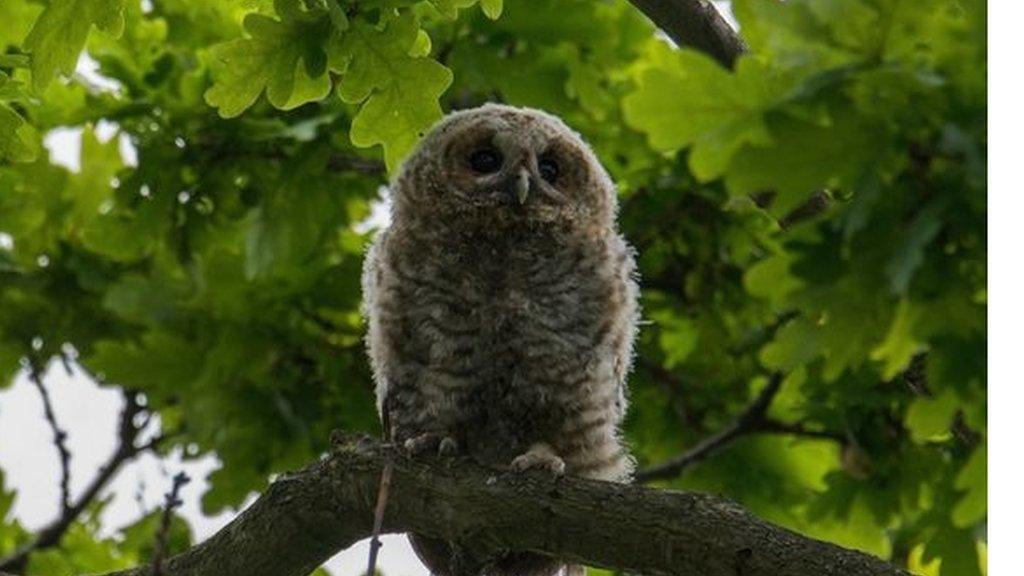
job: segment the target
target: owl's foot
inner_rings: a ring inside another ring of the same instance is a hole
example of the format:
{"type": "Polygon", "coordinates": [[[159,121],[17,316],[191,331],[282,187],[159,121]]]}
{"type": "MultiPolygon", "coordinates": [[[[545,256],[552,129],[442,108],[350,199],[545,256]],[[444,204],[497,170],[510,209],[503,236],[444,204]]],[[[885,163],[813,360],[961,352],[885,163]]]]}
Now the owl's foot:
{"type": "Polygon", "coordinates": [[[428,432],[409,439],[404,442],[404,447],[411,455],[419,455],[429,453],[435,453],[439,456],[445,457],[452,456],[458,453],[458,443],[453,437],[437,432],[428,432]]]}
{"type": "Polygon", "coordinates": [[[517,471],[523,471],[531,469],[539,469],[544,470],[555,476],[562,476],[565,472],[565,463],[548,444],[542,443],[535,443],[524,453],[513,459],[510,466],[517,471]]]}

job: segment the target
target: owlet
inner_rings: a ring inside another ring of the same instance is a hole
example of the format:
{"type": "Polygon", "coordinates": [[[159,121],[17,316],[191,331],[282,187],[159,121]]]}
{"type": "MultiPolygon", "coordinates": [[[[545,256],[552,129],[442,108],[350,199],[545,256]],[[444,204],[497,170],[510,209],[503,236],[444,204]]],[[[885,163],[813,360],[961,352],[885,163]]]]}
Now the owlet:
{"type": "MultiPolygon", "coordinates": [[[[377,235],[367,255],[363,276],[364,310],[368,323],[368,347],[375,375],[377,400],[387,437],[413,451],[465,454],[488,466],[546,470],[550,473],[624,482],[631,476],[632,462],[618,431],[626,408],[625,383],[637,328],[638,306],[633,252],[616,230],[617,199],[613,183],[588,146],[560,120],[542,111],[493,104],[448,115],[427,134],[403,165],[392,185],[392,224],[377,235]]],[[[562,567],[559,561],[529,553],[514,553],[495,558],[474,558],[471,546],[411,535],[413,547],[436,576],[463,576],[467,574],[534,576],[552,574],[562,567]]]]}

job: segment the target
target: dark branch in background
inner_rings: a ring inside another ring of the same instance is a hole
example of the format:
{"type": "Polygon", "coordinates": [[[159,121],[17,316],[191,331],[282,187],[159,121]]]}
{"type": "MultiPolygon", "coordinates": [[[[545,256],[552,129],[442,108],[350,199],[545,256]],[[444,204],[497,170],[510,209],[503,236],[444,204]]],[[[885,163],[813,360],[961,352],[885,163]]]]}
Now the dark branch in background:
{"type": "Polygon", "coordinates": [[[697,423],[694,416],[686,405],[684,400],[680,393],[685,391],[686,386],[680,377],[658,363],[642,357],[637,357],[637,366],[645,370],[651,375],[652,379],[666,395],[672,409],[682,424],[688,427],[696,427],[697,423]]]}
{"type": "Polygon", "coordinates": [[[138,426],[135,421],[137,416],[145,411],[139,402],[137,394],[133,391],[124,390],[125,406],[120,416],[118,431],[118,447],[79,497],[64,510],[59,517],[38,532],[34,540],[8,556],[0,559],[0,571],[18,572],[23,570],[31,553],[57,546],[66,532],[85,510],[99,495],[125,463],[141,453],[155,448],[166,436],[158,436],[140,445],[136,443],[141,432],[149,422],[148,418],[138,426]]]}
{"type": "Polygon", "coordinates": [[[766,416],[767,411],[780,388],[784,378],[780,373],[772,374],[770,381],[753,401],[729,424],[723,429],[699,442],[671,460],[640,471],[636,475],[637,482],[646,482],[676,477],[689,467],[703,461],[716,452],[742,436],[758,433],[777,433],[812,438],[832,440],[842,443],[846,441],[841,434],[807,429],[803,424],[784,423],[766,416]]]}
{"type": "Polygon", "coordinates": [[[327,164],[327,169],[332,172],[343,172],[350,171],[365,175],[372,176],[386,177],[387,174],[385,165],[377,159],[366,158],[336,154],[330,157],[327,164]]]}
{"type": "Polygon", "coordinates": [[[928,384],[927,377],[927,353],[919,353],[912,358],[909,366],[902,374],[902,381],[910,390],[915,396],[922,396],[931,397],[933,394],[928,384]]]}
{"type": "Polygon", "coordinates": [[[817,191],[806,201],[789,212],[779,220],[779,224],[782,229],[787,229],[799,223],[813,218],[826,211],[832,204],[832,197],[827,191],[817,191]]]}
{"type": "Polygon", "coordinates": [[[739,436],[749,431],[764,415],[781,385],[783,378],[782,374],[774,374],[769,382],[756,398],[733,422],[717,433],[706,438],[678,456],[668,461],[637,473],[636,480],[642,482],[675,477],[684,469],[691,465],[704,460],[713,453],[739,436]]]}
{"type": "MultiPolygon", "coordinates": [[[[383,532],[414,532],[431,537],[470,541],[478,549],[531,551],[555,556],[570,562],[653,576],[908,576],[905,572],[874,557],[799,535],[752,516],[735,503],[710,495],[680,492],[566,477],[557,479],[541,474],[520,474],[483,468],[467,460],[411,459],[401,450],[369,440],[357,442],[341,437],[341,445],[324,458],[295,473],[280,477],[258,500],[212,538],[164,562],[163,576],[305,576],[335,553],[372,534],[380,478],[386,465],[394,465],[383,532]]],[[[153,575],[151,565],[120,572],[118,576],[153,575]]]]}
{"type": "Polygon", "coordinates": [[[732,68],[740,55],[747,51],[746,45],[712,3],[707,0],[629,0],[633,5],[643,13],[678,45],[691,47],[707,54],[727,68],[732,68]]]}
{"type": "Polygon", "coordinates": [[[152,562],[152,573],[156,576],[161,576],[164,558],[165,557],[174,509],[181,505],[180,490],[191,480],[186,473],[180,472],[172,478],[172,487],[165,495],[165,502],[158,534],[156,540],[152,562]]]}
{"type": "Polygon", "coordinates": [[[42,401],[45,417],[53,433],[53,442],[57,450],[59,457],[61,474],[60,479],[60,490],[61,494],[60,511],[61,516],[67,514],[71,507],[70,482],[70,465],[71,455],[66,443],[67,437],[66,431],[61,428],[57,420],[50,395],[43,381],[43,368],[38,358],[31,358],[29,369],[29,378],[39,392],[42,401]]]}
{"type": "MultiPolygon", "coordinates": [[[[927,367],[928,353],[919,353],[913,357],[908,368],[901,374],[901,379],[913,395],[931,398],[935,396],[929,384],[927,376],[927,367]]],[[[950,431],[963,446],[973,448],[982,438],[981,434],[969,427],[966,422],[962,410],[958,410],[950,427],[950,431]]]]}
{"type": "MultiPolygon", "coordinates": [[[[826,430],[809,429],[804,423],[793,423],[783,422],[767,416],[767,411],[781,385],[782,377],[776,374],[753,402],[728,425],[718,432],[702,440],[678,456],[668,461],[638,472],[636,476],[638,483],[671,478],[679,475],[689,467],[703,461],[738,438],[759,433],[781,434],[838,442],[844,449],[844,458],[857,456],[862,453],[853,435],[826,430]]],[[[919,354],[913,358],[910,365],[900,377],[914,395],[929,397],[933,396],[926,378],[926,354],[919,354]]],[[[972,447],[981,440],[981,435],[967,426],[962,412],[957,412],[949,429],[963,446],[972,447]]],[[[654,363],[640,361],[658,380],[665,380],[670,396],[674,396],[679,383],[675,375],[654,363]]],[[[679,412],[685,425],[690,423],[686,413],[679,412]]]]}
{"type": "Polygon", "coordinates": [[[789,435],[806,438],[826,440],[829,440],[844,444],[848,442],[849,438],[843,434],[831,431],[810,429],[801,423],[790,423],[779,421],[769,417],[765,416],[759,420],[754,422],[749,429],[749,433],[765,433],[789,435]]]}
{"type": "MultiPolygon", "coordinates": [[[[810,197],[777,220],[780,227],[784,230],[802,222],[809,220],[825,212],[833,203],[832,194],[825,190],[820,190],[813,193],[810,197]]],[[[775,191],[762,191],[751,195],[752,199],[758,207],[766,210],[770,208],[777,195],[775,191]]]]}

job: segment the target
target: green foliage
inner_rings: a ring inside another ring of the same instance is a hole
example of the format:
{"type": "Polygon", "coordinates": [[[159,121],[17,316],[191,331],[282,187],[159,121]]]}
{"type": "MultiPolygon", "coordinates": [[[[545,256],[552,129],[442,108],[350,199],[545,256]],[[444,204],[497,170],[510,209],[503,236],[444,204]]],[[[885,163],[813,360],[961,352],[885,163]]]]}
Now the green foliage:
{"type": "Polygon", "coordinates": [[[409,13],[389,22],[384,30],[362,21],[353,22],[349,33],[336,49],[337,58],[346,72],[338,86],[338,95],[346,102],[362,105],[352,121],[351,140],[357,146],[383,145],[388,166],[392,169],[412,147],[420,134],[442,116],[442,112],[437,100],[452,82],[452,74],[447,68],[433,60],[416,55],[418,25],[409,13]]]}
{"type": "Polygon", "coordinates": [[[95,26],[116,36],[121,34],[124,25],[122,12],[124,0],[52,0],[38,17],[31,31],[24,41],[24,48],[31,53],[33,87],[40,91],[46,88],[58,73],[71,74],[74,70],[91,28],[95,26]]]}
{"type": "MultiPolygon", "coordinates": [[[[0,161],[26,162],[34,159],[38,148],[36,132],[22,117],[17,111],[11,108],[9,104],[27,98],[26,91],[6,73],[0,70],[0,161]]],[[[21,64],[16,59],[11,64],[21,64]]]]}
{"type": "Polygon", "coordinates": [[[331,84],[326,65],[327,57],[322,46],[333,30],[326,10],[308,11],[302,9],[299,1],[278,0],[276,6],[281,15],[281,20],[255,13],[246,16],[244,26],[251,38],[235,40],[215,46],[210,53],[217,65],[215,72],[215,84],[206,93],[207,102],[218,109],[221,115],[227,118],[237,116],[252,105],[265,89],[270,103],[280,109],[289,110],[303,104],[324,98],[330,90],[331,84]]]}
{"type": "Polygon", "coordinates": [[[762,70],[763,62],[752,58],[742,58],[734,74],[724,70],[710,57],[690,50],[676,51],[660,42],[653,46],[652,65],[640,74],[637,88],[623,100],[626,122],[647,134],[654,148],[663,151],[674,151],[690,146],[689,163],[694,175],[703,180],[708,180],[721,176],[731,159],[744,144],[767,145],[772,141],[765,122],[764,113],[785,89],[775,76],[762,70]]]}
{"type": "Polygon", "coordinates": [[[165,533],[162,526],[164,510],[157,510],[144,516],[132,524],[121,529],[120,549],[135,556],[137,562],[142,563],[153,557],[158,540],[163,536],[165,545],[165,554],[172,555],[185,550],[192,544],[191,532],[185,520],[176,514],[172,514],[165,533]]]}
{"type": "Polygon", "coordinates": [[[0,469],[0,556],[7,556],[29,541],[29,535],[12,516],[11,511],[15,496],[13,490],[8,490],[4,484],[5,480],[4,473],[0,469]]]}
{"type": "MultiPolygon", "coordinates": [[[[33,159],[36,153],[36,144],[31,127],[23,121],[20,115],[5,104],[0,103],[0,159],[15,161],[29,161],[33,159]]],[[[4,82],[4,78],[0,77],[0,82],[4,82]]]]}
{"type": "MultiPolygon", "coordinates": [[[[794,530],[882,555],[929,576],[966,576],[983,573],[986,516],[986,111],[985,4],[980,0],[736,0],[733,5],[750,52],[727,71],[702,54],[669,46],[629,3],[599,1],[349,0],[152,0],[150,10],[119,0],[0,1],[0,284],[0,387],[8,385],[24,356],[75,352],[82,367],[109,386],[138,388],[188,454],[215,453],[222,461],[202,502],[207,513],[238,506],[273,475],[308,462],[326,449],[330,429],[377,430],[359,315],[359,272],[367,235],[360,226],[386,177],[441,112],[494,100],[539,107],[560,115],[592,144],[620,188],[622,231],[638,249],[645,311],[626,432],[642,466],[662,461],[725,426],[755,398],[773,370],[788,374],[767,415],[798,432],[749,434],[666,484],[721,493],[794,530]],[[52,164],[39,136],[60,127],[83,128],[80,172],[52,164]],[[104,92],[71,74],[83,48],[120,88],[104,92]],[[121,159],[121,138],[137,149],[137,166],[121,159]],[[118,130],[111,141],[96,136],[100,123],[118,130]],[[826,210],[804,210],[814,194],[826,210]]],[[[106,539],[90,518],[77,523],[59,548],[32,556],[32,565],[45,574],[108,569],[135,563],[151,553],[152,515],[106,539]]],[[[30,537],[8,514],[12,494],[0,491],[0,556],[30,537]]],[[[188,543],[185,526],[176,520],[174,546],[188,543]]]]}
{"type": "MultiPolygon", "coordinates": [[[[338,94],[343,101],[362,106],[352,119],[351,138],[355,146],[369,147],[379,144],[383,146],[388,167],[394,168],[423,131],[443,115],[437,100],[451,83],[451,71],[429,57],[430,40],[413,11],[382,13],[378,22],[359,17],[350,19],[346,11],[333,2],[318,4],[307,10],[299,0],[275,0],[275,9],[281,19],[254,13],[246,16],[244,26],[250,37],[216,45],[210,52],[215,64],[215,83],[206,93],[206,101],[227,118],[237,116],[251,106],[265,89],[270,103],[279,109],[288,110],[309,102],[323,99],[331,89],[331,73],[339,75],[338,94]]],[[[441,14],[454,18],[459,6],[453,2],[438,2],[436,7],[441,14]]],[[[488,2],[483,7],[490,17],[500,14],[501,2],[488,2]]]]}

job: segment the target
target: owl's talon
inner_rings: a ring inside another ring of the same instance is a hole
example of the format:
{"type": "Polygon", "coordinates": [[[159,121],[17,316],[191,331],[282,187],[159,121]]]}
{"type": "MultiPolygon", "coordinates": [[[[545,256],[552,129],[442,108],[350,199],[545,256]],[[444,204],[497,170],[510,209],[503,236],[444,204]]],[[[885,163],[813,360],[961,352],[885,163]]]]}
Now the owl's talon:
{"type": "Polygon", "coordinates": [[[458,445],[454,438],[446,436],[440,440],[437,450],[438,455],[442,457],[450,457],[456,455],[458,452],[458,445]]]}
{"type": "Polygon", "coordinates": [[[413,455],[419,455],[427,453],[435,453],[440,456],[452,456],[458,452],[458,445],[454,438],[437,432],[429,432],[414,437],[407,440],[403,444],[406,451],[413,455]]]}
{"type": "Polygon", "coordinates": [[[407,439],[404,443],[404,447],[406,451],[413,455],[418,455],[430,451],[435,450],[440,441],[440,435],[433,433],[426,433],[407,439]]]}
{"type": "Polygon", "coordinates": [[[565,474],[565,461],[560,457],[547,444],[535,444],[526,452],[518,456],[512,460],[511,465],[512,469],[516,471],[523,471],[533,469],[540,469],[546,471],[554,476],[559,477],[565,474]]]}

